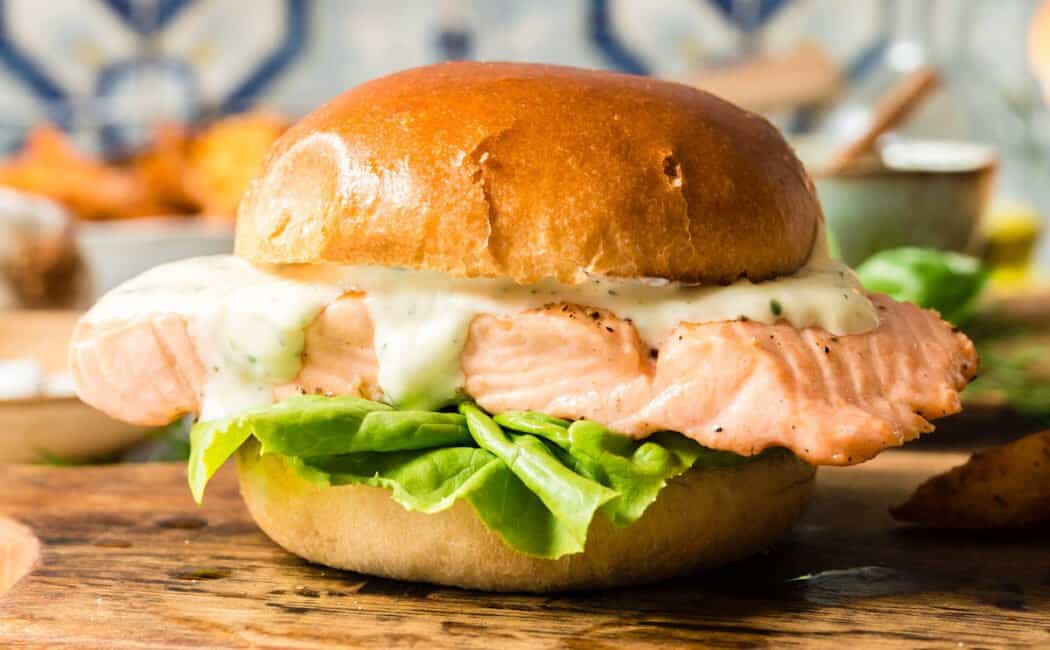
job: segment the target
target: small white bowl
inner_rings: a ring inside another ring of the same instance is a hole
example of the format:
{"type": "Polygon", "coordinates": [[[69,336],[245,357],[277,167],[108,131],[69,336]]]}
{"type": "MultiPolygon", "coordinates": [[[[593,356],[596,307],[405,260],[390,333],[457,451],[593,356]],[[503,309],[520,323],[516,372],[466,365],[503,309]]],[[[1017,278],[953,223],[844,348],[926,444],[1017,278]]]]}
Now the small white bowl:
{"type": "Polygon", "coordinates": [[[77,240],[81,254],[87,262],[92,278],[95,297],[157,265],[185,258],[230,253],[233,249],[233,224],[214,219],[175,217],[160,217],[106,222],[85,222],[78,225],[77,240]]]}
{"type": "MultiPolygon", "coordinates": [[[[33,462],[86,460],[106,456],[143,438],[149,432],[148,428],[119,422],[85,404],[73,396],[40,396],[0,400],[0,464],[33,462]]],[[[30,359],[40,366],[41,372],[50,375],[63,371],[66,366],[67,350],[74,326],[81,313],[76,311],[0,311],[0,359],[30,359]]]]}
{"type": "Polygon", "coordinates": [[[141,439],[146,435],[148,428],[126,424],[115,420],[85,404],[75,397],[42,397],[28,399],[0,400],[0,463],[71,462],[103,457],[118,451],[141,439]]]}

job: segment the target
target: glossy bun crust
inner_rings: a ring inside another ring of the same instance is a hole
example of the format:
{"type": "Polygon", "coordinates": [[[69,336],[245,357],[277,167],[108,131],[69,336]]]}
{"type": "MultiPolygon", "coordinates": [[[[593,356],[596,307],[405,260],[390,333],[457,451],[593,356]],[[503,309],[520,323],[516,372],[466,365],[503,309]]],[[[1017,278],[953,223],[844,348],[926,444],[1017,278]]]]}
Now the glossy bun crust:
{"type": "Polygon", "coordinates": [[[744,277],[757,281],[793,272],[806,262],[823,219],[811,181],[783,137],[766,120],[694,88],[649,78],[544,65],[492,63],[448,63],[405,71],[357,86],[309,115],[284,135],[241,202],[235,251],[254,262],[368,264],[435,270],[462,277],[508,277],[525,284],[550,276],[568,284],[581,281],[589,273],[626,277],[658,277],[690,282],[725,283],[744,277]]]}
{"type": "Polygon", "coordinates": [[[762,551],[785,534],[801,513],[813,490],[815,469],[790,454],[767,455],[737,467],[690,471],[671,480],[638,522],[625,528],[616,528],[600,513],[591,525],[585,552],[551,560],[536,558],[513,551],[483,525],[468,504],[460,500],[447,510],[432,514],[407,511],[392,499],[388,490],[365,486],[318,487],[299,476],[277,455],[259,455],[257,445],[248,444],[241,448],[237,458],[242,494],[250,512],[263,531],[285,549],[312,562],[378,576],[495,591],[553,591],[648,583],[737,560],[762,551]]]}

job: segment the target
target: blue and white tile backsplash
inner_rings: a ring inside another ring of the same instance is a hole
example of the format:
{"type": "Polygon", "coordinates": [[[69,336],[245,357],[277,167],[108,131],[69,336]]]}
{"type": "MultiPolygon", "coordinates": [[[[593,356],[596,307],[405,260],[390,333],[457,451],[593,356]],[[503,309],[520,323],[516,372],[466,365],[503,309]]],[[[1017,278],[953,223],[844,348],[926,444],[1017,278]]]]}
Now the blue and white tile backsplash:
{"type": "Polygon", "coordinates": [[[0,60],[5,65],[0,90],[7,100],[0,119],[12,128],[44,118],[74,130],[97,130],[102,146],[118,146],[140,135],[143,126],[164,118],[192,119],[203,113],[227,112],[247,106],[263,97],[273,83],[287,73],[307,45],[307,25],[315,8],[309,0],[258,0],[231,2],[212,2],[197,0],[80,0],[75,3],[58,0],[3,0],[0,4],[0,60]]]}
{"type": "MultiPolygon", "coordinates": [[[[261,102],[295,117],[349,86],[398,69],[451,58],[541,61],[680,77],[707,64],[732,57],[761,24],[761,48],[776,50],[804,38],[818,41],[845,66],[858,63],[885,41],[885,26],[878,21],[880,0],[604,0],[0,0],[0,150],[15,145],[26,127],[46,119],[68,127],[85,145],[107,149],[137,142],[158,119],[207,117],[261,102]]],[[[1031,0],[941,0],[938,10],[949,13],[965,2],[977,7],[991,67],[1009,84],[1023,67],[1017,16],[1031,12],[1031,0]]]]}

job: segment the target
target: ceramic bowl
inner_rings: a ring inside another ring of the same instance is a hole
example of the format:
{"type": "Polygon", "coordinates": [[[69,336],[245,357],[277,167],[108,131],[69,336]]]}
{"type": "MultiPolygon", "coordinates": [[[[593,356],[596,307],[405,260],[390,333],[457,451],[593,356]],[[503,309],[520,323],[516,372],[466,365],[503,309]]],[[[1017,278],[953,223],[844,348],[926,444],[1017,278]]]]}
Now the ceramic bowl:
{"type": "MultiPolygon", "coordinates": [[[[0,464],[57,461],[61,462],[85,460],[107,456],[143,438],[150,429],[119,422],[85,404],[72,395],[42,395],[0,400],[0,464]]],[[[7,359],[21,358],[34,360],[46,373],[62,372],[66,365],[67,348],[74,325],[81,312],[74,311],[16,311],[0,311],[0,358],[7,359]]]]}
{"type": "Polygon", "coordinates": [[[233,225],[222,221],[200,218],[171,217],[151,219],[139,219],[109,222],[81,223],[78,228],[77,239],[81,254],[89,265],[95,297],[157,265],[190,257],[230,253],[233,249],[233,225]]]}
{"type": "Polygon", "coordinates": [[[882,148],[880,159],[860,164],[837,174],[823,174],[818,170],[812,172],[827,223],[830,240],[840,258],[850,265],[858,265],[877,251],[903,246],[917,246],[971,253],[977,243],[980,220],[992,190],[997,164],[994,150],[974,143],[942,141],[898,141],[882,148]]]}

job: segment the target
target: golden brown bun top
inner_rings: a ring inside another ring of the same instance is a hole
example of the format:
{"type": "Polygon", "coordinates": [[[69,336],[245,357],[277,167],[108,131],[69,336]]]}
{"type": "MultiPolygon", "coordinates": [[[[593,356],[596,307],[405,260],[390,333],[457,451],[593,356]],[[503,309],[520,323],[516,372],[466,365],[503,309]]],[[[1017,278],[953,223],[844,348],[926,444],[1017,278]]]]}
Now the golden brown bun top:
{"type": "Polygon", "coordinates": [[[661,277],[679,281],[725,283],[744,277],[760,280],[796,271],[807,260],[823,219],[812,184],[790,147],[767,121],[695,88],[648,78],[546,65],[493,63],[448,63],[405,71],[357,86],[306,117],[278,141],[262,172],[241,201],[236,242],[236,253],[257,262],[368,264],[435,270],[462,277],[510,277],[525,284],[550,276],[567,283],[580,282],[588,273],[625,277],[661,277]]]}

